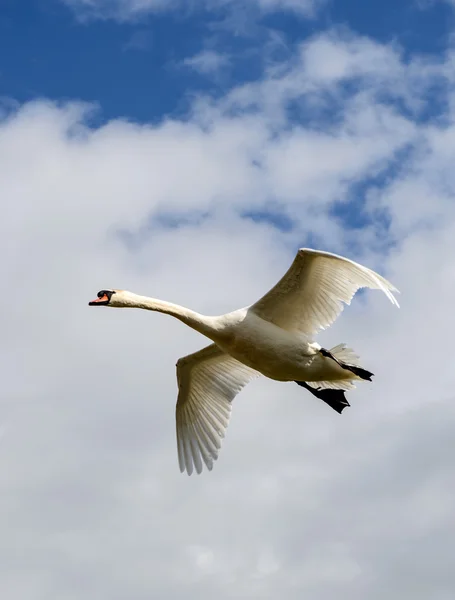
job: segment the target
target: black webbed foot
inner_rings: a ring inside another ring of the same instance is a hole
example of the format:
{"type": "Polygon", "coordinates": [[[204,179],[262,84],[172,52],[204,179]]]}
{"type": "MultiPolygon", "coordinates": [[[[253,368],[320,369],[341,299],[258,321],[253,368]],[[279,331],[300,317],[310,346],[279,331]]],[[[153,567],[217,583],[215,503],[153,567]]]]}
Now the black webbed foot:
{"type": "Polygon", "coordinates": [[[341,414],[344,409],[350,405],[345,396],[345,390],[314,388],[310,386],[305,382],[295,381],[299,386],[303,387],[313,394],[313,395],[322,400],[338,413],[341,414]]]}

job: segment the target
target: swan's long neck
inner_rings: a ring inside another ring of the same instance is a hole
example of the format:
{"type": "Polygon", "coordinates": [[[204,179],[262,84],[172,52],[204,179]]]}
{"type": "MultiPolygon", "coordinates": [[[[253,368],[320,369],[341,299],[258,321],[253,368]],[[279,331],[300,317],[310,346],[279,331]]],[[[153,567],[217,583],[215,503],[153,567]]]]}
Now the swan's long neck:
{"type": "Polygon", "coordinates": [[[129,292],[125,294],[125,303],[122,302],[123,307],[139,308],[158,312],[170,315],[178,319],[190,327],[202,334],[212,339],[219,328],[218,323],[219,318],[202,315],[185,307],[175,304],[157,299],[139,295],[129,292]]]}

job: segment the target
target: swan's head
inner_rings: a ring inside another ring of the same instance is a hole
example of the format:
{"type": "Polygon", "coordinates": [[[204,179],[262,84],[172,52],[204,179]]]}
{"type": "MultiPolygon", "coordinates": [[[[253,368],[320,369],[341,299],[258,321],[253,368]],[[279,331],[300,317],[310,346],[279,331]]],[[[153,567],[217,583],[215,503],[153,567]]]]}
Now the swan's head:
{"type": "Polygon", "coordinates": [[[117,294],[117,290],[100,290],[97,294],[97,298],[94,300],[89,302],[89,306],[111,306],[114,304],[113,300],[113,296],[117,294]]]}
{"type": "Polygon", "coordinates": [[[90,302],[89,301],[89,306],[98,306],[121,307],[130,307],[133,303],[133,295],[128,292],[123,290],[107,289],[102,289],[97,294],[97,298],[90,302]]]}

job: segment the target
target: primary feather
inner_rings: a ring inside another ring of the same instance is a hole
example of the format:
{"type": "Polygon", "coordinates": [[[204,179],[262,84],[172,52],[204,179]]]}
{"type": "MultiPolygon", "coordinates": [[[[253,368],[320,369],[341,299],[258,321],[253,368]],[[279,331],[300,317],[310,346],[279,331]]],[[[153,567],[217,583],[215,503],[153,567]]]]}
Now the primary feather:
{"type": "Polygon", "coordinates": [[[331,253],[303,248],[298,251],[290,268],[273,288],[250,308],[262,318],[286,330],[298,332],[310,337],[331,325],[343,310],[343,303],[350,304],[355,293],[362,287],[382,290],[393,304],[399,306],[392,292],[397,290],[391,283],[373,271],[346,258],[331,253]]]}
{"type": "Polygon", "coordinates": [[[200,474],[204,462],[209,471],[213,468],[213,463],[217,458],[228,424],[231,411],[231,402],[239,391],[250,381],[261,374],[231,357],[218,348],[214,343],[199,351],[179,359],[177,363],[177,377],[179,390],[176,408],[176,427],[179,465],[182,472],[186,470],[190,475],[194,469],[200,474]]]}

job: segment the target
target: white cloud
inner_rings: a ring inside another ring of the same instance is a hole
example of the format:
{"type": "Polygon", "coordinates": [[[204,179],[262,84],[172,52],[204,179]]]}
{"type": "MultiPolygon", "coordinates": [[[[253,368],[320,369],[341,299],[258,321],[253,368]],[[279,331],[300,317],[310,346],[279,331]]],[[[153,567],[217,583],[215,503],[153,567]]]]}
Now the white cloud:
{"type": "Polygon", "coordinates": [[[182,64],[204,75],[209,75],[218,73],[223,68],[229,65],[230,61],[228,55],[211,50],[204,50],[195,55],[184,60],[182,64]]]}
{"type": "MultiPolygon", "coordinates": [[[[327,600],[337,596],[357,600],[402,599],[450,598],[454,585],[451,555],[454,526],[453,430],[455,425],[452,308],[455,289],[454,251],[455,229],[452,113],[431,125],[390,103],[390,90],[407,103],[418,80],[424,86],[445,73],[446,64],[423,67],[402,62],[397,51],[366,40],[328,35],[310,41],[288,66],[270,72],[264,80],[235,90],[216,103],[201,98],[188,121],[167,121],[151,127],[116,120],[94,130],[87,126],[87,106],[39,101],[23,105],[0,125],[0,195],[4,199],[0,229],[3,310],[0,314],[2,375],[0,468],[2,588],[9,600],[30,600],[51,595],[64,600],[178,598],[277,598],[327,600]],[[120,287],[178,302],[212,314],[250,303],[273,284],[309,236],[316,236],[319,246],[349,254],[384,272],[403,291],[399,312],[377,293],[360,297],[321,339],[328,344],[348,341],[378,377],[349,396],[353,406],[340,417],[296,386],[263,380],[250,384],[235,401],[232,420],[214,472],[189,479],[178,472],[174,436],[175,360],[205,344],[204,339],[165,316],[88,308],[85,303],[103,286],[120,287]],[[364,229],[347,229],[332,215],[332,202],[355,200],[353,183],[371,180],[392,164],[382,184],[368,189],[365,210],[372,220],[364,229]],[[288,234],[240,215],[253,209],[263,209],[271,200],[293,219],[294,227],[288,234]],[[297,127],[287,112],[291,103],[309,117],[297,127]],[[164,226],[166,219],[189,221],[179,227],[164,226]],[[384,235],[383,212],[390,220],[389,238],[384,235]],[[342,84],[355,81],[348,94],[342,84]]],[[[448,91],[449,112],[454,92],[448,91]]]]}
{"type": "Polygon", "coordinates": [[[77,15],[82,18],[96,18],[115,19],[123,21],[133,20],[145,14],[162,11],[172,10],[178,7],[182,7],[186,10],[202,10],[217,11],[228,8],[243,10],[250,7],[256,8],[265,13],[284,10],[294,12],[309,18],[313,17],[321,6],[325,4],[327,0],[250,0],[246,3],[239,0],[195,0],[188,2],[182,2],[182,0],[62,0],[65,4],[74,9],[77,15]]]}
{"type": "Polygon", "coordinates": [[[61,0],[67,5],[75,10],[76,14],[82,18],[114,18],[122,21],[127,20],[134,19],[149,12],[174,9],[178,4],[178,0],[61,0]]]}
{"type": "MultiPolygon", "coordinates": [[[[325,4],[326,4],[327,0],[252,0],[251,5],[257,3],[260,9],[267,12],[269,11],[273,12],[279,10],[290,11],[295,12],[308,17],[314,16],[319,8],[325,4]]],[[[235,4],[237,0],[224,0],[226,4],[229,2],[235,4]]]]}

